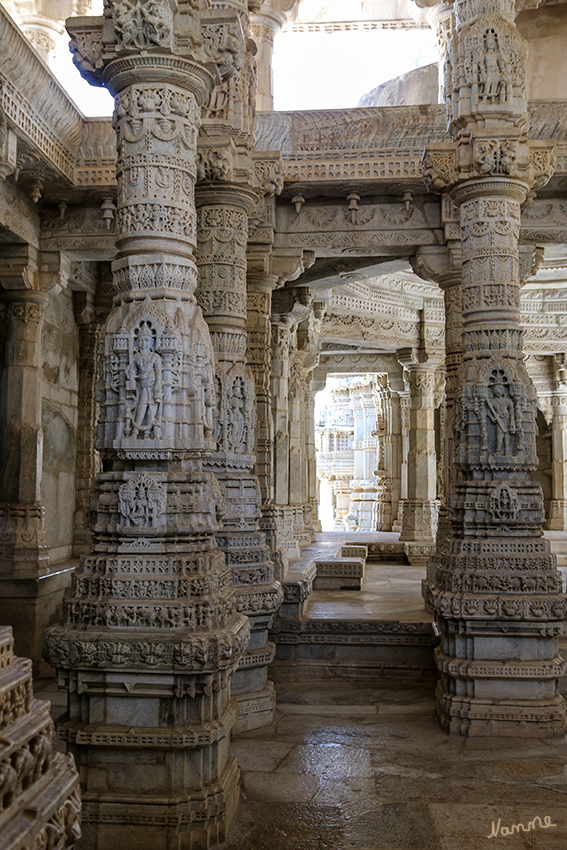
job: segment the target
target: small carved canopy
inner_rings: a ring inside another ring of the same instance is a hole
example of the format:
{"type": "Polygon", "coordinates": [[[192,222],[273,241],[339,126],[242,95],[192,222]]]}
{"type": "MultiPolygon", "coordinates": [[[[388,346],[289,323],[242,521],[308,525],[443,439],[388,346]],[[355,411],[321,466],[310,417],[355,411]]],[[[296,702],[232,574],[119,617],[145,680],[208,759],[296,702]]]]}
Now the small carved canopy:
{"type": "Polygon", "coordinates": [[[158,353],[174,353],[181,350],[181,342],[180,333],[167,313],[151,302],[145,301],[128,315],[117,334],[115,334],[114,345],[115,350],[127,350],[131,342],[137,348],[141,336],[151,336],[153,343],[152,348],[158,353]]]}

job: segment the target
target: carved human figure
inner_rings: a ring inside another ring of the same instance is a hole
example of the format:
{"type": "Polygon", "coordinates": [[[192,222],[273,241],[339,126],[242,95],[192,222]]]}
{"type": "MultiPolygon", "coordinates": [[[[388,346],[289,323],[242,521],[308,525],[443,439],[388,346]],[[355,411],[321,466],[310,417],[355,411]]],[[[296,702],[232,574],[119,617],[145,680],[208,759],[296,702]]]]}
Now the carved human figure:
{"type": "Polygon", "coordinates": [[[502,92],[504,67],[502,57],[499,48],[497,36],[494,30],[490,29],[484,34],[484,54],[480,69],[481,96],[487,100],[492,102],[500,97],[502,92]]]}
{"type": "Polygon", "coordinates": [[[487,398],[487,411],[489,420],[495,425],[495,454],[508,455],[512,454],[511,447],[511,436],[516,433],[516,428],[514,408],[514,404],[512,400],[506,392],[505,387],[501,384],[497,384],[493,387],[492,394],[492,398],[487,398]]]}
{"type": "Polygon", "coordinates": [[[230,448],[236,451],[243,451],[246,434],[244,389],[240,380],[236,380],[233,386],[232,392],[229,401],[230,408],[229,415],[229,421],[227,431],[228,440],[230,448]]]}
{"type": "Polygon", "coordinates": [[[150,328],[146,325],[141,325],[138,336],[138,352],[133,355],[131,363],[127,370],[126,374],[129,381],[129,389],[135,391],[136,395],[135,402],[132,409],[131,431],[136,437],[141,433],[143,437],[153,430],[153,435],[158,439],[161,435],[162,376],[162,365],[161,356],[154,351],[154,338],[150,328]]]}
{"type": "Polygon", "coordinates": [[[123,47],[136,47],[141,49],[153,45],[160,45],[170,35],[170,29],[164,17],[164,5],[156,0],[136,0],[132,2],[128,0],[120,0],[114,3],[113,15],[115,32],[121,38],[123,47]]]}
{"type": "Polygon", "coordinates": [[[215,427],[214,417],[215,401],[214,388],[211,377],[211,364],[206,360],[204,360],[200,385],[199,390],[201,397],[204,432],[205,438],[212,438],[215,427]]]}

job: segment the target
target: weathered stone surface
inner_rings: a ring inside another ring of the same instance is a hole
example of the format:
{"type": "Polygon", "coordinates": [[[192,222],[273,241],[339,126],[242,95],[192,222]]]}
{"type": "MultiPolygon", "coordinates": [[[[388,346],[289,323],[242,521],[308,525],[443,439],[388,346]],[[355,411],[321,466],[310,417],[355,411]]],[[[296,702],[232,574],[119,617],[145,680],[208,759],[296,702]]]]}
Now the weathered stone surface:
{"type": "Polygon", "coordinates": [[[52,746],[53,724],[49,714],[49,703],[33,698],[31,667],[29,659],[14,657],[11,628],[0,627],[0,735],[0,826],[3,847],[7,850],[25,850],[50,846],[57,850],[73,847],[81,835],[81,805],[78,776],[72,758],[54,751],[52,746]]]}

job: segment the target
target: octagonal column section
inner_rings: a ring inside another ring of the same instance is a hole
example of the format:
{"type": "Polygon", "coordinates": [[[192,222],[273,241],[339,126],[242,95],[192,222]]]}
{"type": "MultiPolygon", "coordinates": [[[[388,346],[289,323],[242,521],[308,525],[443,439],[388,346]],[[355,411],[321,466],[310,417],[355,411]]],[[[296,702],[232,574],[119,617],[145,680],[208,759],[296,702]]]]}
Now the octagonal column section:
{"type": "Polygon", "coordinates": [[[112,850],[119,845],[144,850],[207,847],[223,838],[237,805],[239,772],[228,742],[238,709],[230,694],[231,677],[249,638],[248,621],[237,612],[230,570],[215,541],[223,498],[213,473],[203,470],[203,457],[214,452],[214,356],[209,332],[196,301],[196,215],[194,197],[197,134],[202,104],[223,73],[229,74],[238,49],[237,20],[225,11],[200,12],[193,3],[178,7],[164,0],[132,5],[108,2],[104,17],[69,21],[76,60],[90,81],[105,84],[115,96],[114,124],[117,134],[117,252],[113,267],[115,303],[100,337],[97,442],[104,468],[97,476],[91,502],[92,547],[82,559],[63,624],[49,630],[45,653],[69,692],[68,713],[58,729],[79,764],[85,813],[84,848],[112,850]]]}
{"type": "Polygon", "coordinates": [[[404,503],[400,540],[406,543],[406,554],[411,563],[420,566],[425,565],[432,551],[435,539],[439,503],[436,498],[437,482],[434,419],[435,393],[435,372],[439,364],[438,358],[431,358],[425,363],[418,362],[412,349],[398,350],[398,359],[407,371],[410,394],[409,424],[408,483],[407,499],[404,503]]]}
{"type": "Polygon", "coordinates": [[[565,354],[554,356],[554,377],[553,404],[552,437],[552,498],[547,526],[551,530],[563,531],[567,530],[567,370],[565,364],[565,354]]]}
{"type": "Polygon", "coordinates": [[[256,384],[246,360],[247,338],[246,326],[247,308],[246,255],[249,211],[256,201],[256,194],[240,185],[219,183],[215,185],[211,181],[200,183],[197,190],[198,232],[199,301],[210,330],[215,356],[215,420],[213,436],[216,442],[216,452],[205,464],[214,473],[221,485],[224,497],[224,515],[217,539],[232,569],[232,582],[237,592],[238,610],[250,617],[251,637],[246,653],[233,681],[233,692],[240,709],[236,729],[244,730],[272,723],[275,706],[275,691],[267,676],[267,666],[273,658],[275,647],[268,639],[268,630],[282,600],[282,592],[264,535],[260,532],[261,500],[259,481],[254,468],[256,457],[256,384]]]}

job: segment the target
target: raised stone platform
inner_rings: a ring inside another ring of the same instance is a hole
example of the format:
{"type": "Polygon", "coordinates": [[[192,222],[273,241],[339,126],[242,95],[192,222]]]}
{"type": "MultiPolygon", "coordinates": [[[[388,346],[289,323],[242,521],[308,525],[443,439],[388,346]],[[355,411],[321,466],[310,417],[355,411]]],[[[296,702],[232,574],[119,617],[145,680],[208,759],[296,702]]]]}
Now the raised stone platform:
{"type": "Polygon", "coordinates": [[[348,589],[361,590],[364,573],[364,560],[360,558],[346,557],[339,557],[334,559],[314,561],[316,569],[316,576],[313,585],[314,590],[333,590],[348,589]]]}
{"type": "Polygon", "coordinates": [[[338,680],[356,681],[389,678],[401,678],[422,679],[436,676],[433,652],[435,640],[431,624],[427,622],[410,623],[345,620],[308,619],[298,622],[276,620],[272,634],[277,644],[276,658],[269,673],[275,682],[338,680]]]}

